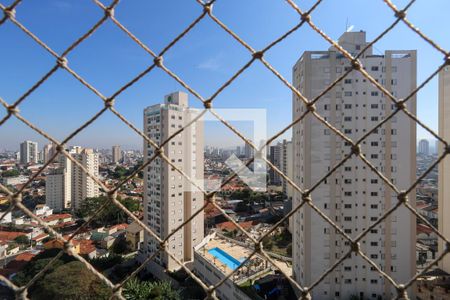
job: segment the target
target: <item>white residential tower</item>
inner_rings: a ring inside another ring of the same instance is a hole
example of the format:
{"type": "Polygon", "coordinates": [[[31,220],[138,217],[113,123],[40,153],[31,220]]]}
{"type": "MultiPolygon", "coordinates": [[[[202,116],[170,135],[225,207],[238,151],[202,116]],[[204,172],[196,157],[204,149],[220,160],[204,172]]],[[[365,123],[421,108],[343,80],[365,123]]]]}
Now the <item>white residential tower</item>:
{"type": "MultiPolygon", "coordinates": [[[[353,156],[311,193],[312,202],[317,206],[350,237],[354,238],[363,232],[397,202],[396,194],[359,158],[353,156]]],[[[316,105],[316,111],[348,137],[355,141],[378,124],[395,109],[394,104],[357,71],[353,70],[347,77],[319,99],[316,105]]],[[[314,211],[306,204],[294,216],[293,233],[293,277],[302,285],[309,286],[348,251],[350,244],[314,211]]],[[[400,113],[369,135],[361,145],[361,150],[369,161],[401,190],[409,187],[415,179],[416,165],[416,124],[404,114],[400,113]]],[[[401,283],[407,282],[415,273],[415,217],[403,205],[360,240],[361,250],[385,272],[401,283]]],[[[311,113],[293,127],[294,179],[297,185],[304,189],[310,188],[351,151],[350,145],[317,120],[311,113]]],[[[395,289],[366,262],[359,256],[352,254],[313,289],[313,299],[348,299],[352,296],[368,299],[389,299],[397,295],[395,289]]],[[[350,61],[333,47],[326,51],[305,51],[293,68],[293,84],[307,99],[313,99],[351,67],[350,61]]],[[[374,54],[370,47],[360,59],[366,71],[398,98],[406,98],[416,86],[416,51],[387,51],[382,55],[374,54]]],[[[345,32],[339,39],[339,44],[354,56],[367,45],[366,32],[345,32]]],[[[297,119],[307,110],[303,102],[293,94],[293,118],[297,119]]],[[[405,104],[411,113],[416,113],[415,96],[405,104]]],[[[293,202],[294,209],[302,200],[301,195],[295,191],[293,202]]],[[[415,191],[408,195],[411,205],[415,205],[415,191]]]]}
{"type": "MultiPolygon", "coordinates": [[[[203,194],[188,182],[183,176],[167,163],[158,158],[145,169],[144,176],[144,221],[160,238],[164,239],[176,228],[185,221],[195,212],[203,206],[204,202],[203,194]]],[[[158,144],[162,143],[174,133],[184,127],[198,114],[197,110],[188,107],[188,94],[181,92],[176,92],[165,96],[164,104],[158,104],[148,107],[144,111],[144,131],[147,136],[158,144]]],[[[164,152],[174,165],[181,169],[192,178],[197,179],[201,187],[203,176],[203,123],[198,121],[186,128],[164,145],[164,152]]],[[[204,222],[203,211],[169,239],[167,249],[181,262],[193,261],[193,248],[204,238],[204,222]]],[[[172,272],[180,267],[176,262],[165,253],[160,253],[155,260],[156,264],[149,264],[149,270],[155,273],[158,265],[172,272]]],[[[149,257],[160,245],[147,232],[144,237],[143,257],[149,257]]],[[[155,149],[145,141],[144,146],[145,161],[149,160],[155,153],[155,149]]]]}

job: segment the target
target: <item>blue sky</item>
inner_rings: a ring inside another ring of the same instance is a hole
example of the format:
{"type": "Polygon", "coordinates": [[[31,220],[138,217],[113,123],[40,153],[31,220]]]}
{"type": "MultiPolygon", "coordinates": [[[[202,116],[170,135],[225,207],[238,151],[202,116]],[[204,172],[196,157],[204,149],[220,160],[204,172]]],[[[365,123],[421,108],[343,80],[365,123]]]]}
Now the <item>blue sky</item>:
{"type": "MultiPolygon", "coordinates": [[[[251,58],[249,52],[239,44],[207,17],[164,56],[164,64],[206,98],[212,94],[230,77],[251,58]]],[[[152,63],[152,58],[108,20],[101,28],[68,55],[69,66],[108,97],[152,63]]],[[[52,135],[61,140],[102,108],[103,102],[64,70],[58,70],[52,77],[28,97],[19,107],[22,115],[52,135]]],[[[25,0],[17,7],[16,18],[58,53],[63,51],[102,17],[103,13],[91,0],[25,0]]],[[[193,0],[164,1],[122,0],[116,10],[116,17],[130,30],[157,53],[200,14],[203,9],[193,0]]],[[[262,48],[298,23],[300,18],[286,2],[274,0],[218,0],[214,7],[214,14],[257,50],[262,48]]],[[[0,26],[0,96],[9,103],[13,102],[54,66],[54,58],[9,21],[0,26]]],[[[215,100],[214,106],[220,108],[265,108],[268,112],[268,135],[274,134],[291,121],[292,93],[270,72],[260,62],[256,62],[215,100]]],[[[382,1],[350,0],[324,0],[312,15],[312,20],[335,40],[346,30],[346,24],[353,25],[354,30],[365,30],[370,41],[395,20],[392,12],[382,1]]],[[[160,69],[155,69],[116,99],[116,108],[138,127],[142,127],[142,111],[144,107],[161,102],[164,95],[183,88],[160,69]]],[[[141,139],[110,112],[106,112],[101,118],[69,143],[90,147],[109,147],[115,143],[127,148],[141,148],[141,139]]],[[[326,41],[305,25],[268,52],[265,57],[284,77],[290,80],[292,66],[305,50],[323,50],[329,47],[326,41]]],[[[422,82],[444,60],[440,54],[401,23],[375,46],[375,52],[380,54],[387,49],[418,49],[418,83],[422,82]]],[[[449,22],[450,1],[440,0],[427,1],[419,0],[409,9],[408,18],[445,49],[450,49],[449,22]]],[[[27,139],[36,140],[42,145],[47,141],[15,119],[10,119],[0,130],[0,149],[18,149],[18,142],[27,139]]],[[[437,80],[435,79],[418,94],[418,116],[433,129],[437,129],[437,80]]],[[[220,124],[208,124],[206,132],[206,141],[212,145],[241,144],[238,140],[220,124]]],[[[308,9],[314,1],[297,1],[302,10],[308,9]]],[[[201,107],[199,101],[192,96],[190,102],[193,107],[201,107]]],[[[429,138],[423,130],[418,129],[418,138],[429,138]]],[[[407,2],[396,0],[397,6],[402,7],[407,2]]],[[[12,0],[0,0],[1,4],[8,5],[12,0]]],[[[0,110],[0,119],[6,114],[0,110]]]]}

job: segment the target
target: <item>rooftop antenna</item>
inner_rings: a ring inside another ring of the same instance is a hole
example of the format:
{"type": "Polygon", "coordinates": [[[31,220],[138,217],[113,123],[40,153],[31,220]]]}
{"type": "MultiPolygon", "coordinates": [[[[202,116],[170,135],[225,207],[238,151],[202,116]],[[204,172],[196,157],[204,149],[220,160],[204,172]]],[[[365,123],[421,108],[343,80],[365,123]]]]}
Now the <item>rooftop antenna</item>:
{"type": "Polygon", "coordinates": [[[353,30],[354,26],[355,25],[349,25],[348,21],[348,17],[347,16],[346,23],[346,32],[351,32],[353,30]]]}

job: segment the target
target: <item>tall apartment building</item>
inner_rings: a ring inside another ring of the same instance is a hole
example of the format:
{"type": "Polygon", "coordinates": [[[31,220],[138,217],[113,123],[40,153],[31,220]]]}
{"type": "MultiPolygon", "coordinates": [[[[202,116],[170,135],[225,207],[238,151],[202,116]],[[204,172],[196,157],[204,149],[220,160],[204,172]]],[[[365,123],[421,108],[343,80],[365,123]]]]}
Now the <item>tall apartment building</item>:
{"type": "Polygon", "coordinates": [[[122,158],[122,154],[121,149],[119,145],[114,145],[116,146],[112,146],[112,162],[114,163],[118,163],[120,162],[122,158]]]}
{"type": "MultiPolygon", "coordinates": [[[[276,145],[270,146],[270,150],[269,159],[271,163],[279,169],[281,170],[281,161],[282,143],[277,143],[276,145]]],[[[269,181],[271,185],[281,185],[281,179],[280,175],[271,168],[269,168],[269,181]]]]}
{"type": "MultiPolygon", "coordinates": [[[[280,164],[281,170],[288,178],[293,179],[293,148],[292,141],[283,140],[281,145],[280,158],[280,164]]],[[[283,193],[289,198],[287,199],[292,199],[293,193],[293,187],[285,179],[281,178],[283,193]]]]}
{"type": "Polygon", "coordinates": [[[43,153],[43,162],[46,163],[47,163],[54,154],[54,153],[56,150],[56,146],[52,144],[46,144],[43,149],[42,151],[43,153]]]}
{"type": "MultiPolygon", "coordinates": [[[[292,178],[293,173],[293,162],[292,143],[291,141],[283,140],[282,142],[278,142],[275,146],[270,146],[270,153],[269,158],[270,162],[286,175],[290,178],[292,178]]],[[[281,185],[284,193],[289,197],[287,198],[292,198],[292,192],[293,194],[292,186],[287,183],[280,175],[271,168],[269,168],[269,175],[270,183],[274,185],[281,185]]]]}
{"type": "MultiPolygon", "coordinates": [[[[447,237],[450,236],[450,204],[448,200],[450,196],[450,188],[449,184],[450,176],[450,157],[447,156],[439,165],[438,186],[438,228],[443,235],[447,237]]],[[[447,65],[439,74],[439,134],[445,141],[450,142],[450,69],[447,65]]],[[[447,254],[440,262],[440,266],[445,272],[450,272],[450,258],[447,254]]],[[[438,238],[439,242],[439,254],[444,250],[444,245],[442,240],[438,238]]],[[[442,142],[439,146],[439,155],[442,155],[444,150],[442,142]]]]}
{"type": "Polygon", "coordinates": [[[241,154],[241,147],[239,146],[237,146],[235,151],[235,155],[239,157],[241,154]]]}
{"type": "Polygon", "coordinates": [[[28,141],[24,141],[24,142],[20,144],[20,164],[37,163],[38,161],[38,143],[36,142],[28,141]]]}
{"type": "Polygon", "coordinates": [[[248,159],[250,159],[254,157],[254,149],[247,143],[245,143],[244,148],[244,157],[248,159]]]}
{"type": "Polygon", "coordinates": [[[425,139],[423,139],[419,141],[418,153],[426,156],[430,154],[429,147],[429,141],[425,139]]]}
{"type": "MultiPolygon", "coordinates": [[[[97,197],[100,195],[99,190],[99,185],[90,177],[78,166],[76,164],[72,164],[72,178],[71,197],[72,207],[77,210],[80,206],[81,202],[88,198],[93,197],[97,197]]],[[[73,147],[70,151],[72,157],[76,159],[83,167],[96,177],[98,177],[99,173],[99,160],[98,153],[95,153],[93,149],[84,148],[78,147],[73,147]]]]}
{"type": "MultiPolygon", "coordinates": [[[[90,197],[96,197],[100,196],[98,184],[91,178],[78,166],[63,155],[59,155],[56,160],[55,164],[52,164],[46,179],[46,205],[57,211],[71,208],[78,209],[82,201],[90,197]]],[[[72,147],[68,152],[92,174],[98,178],[99,173],[98,154],[91,149],[84,149],[80,147],[72,147]]]]}
{"type": "MultiPolygon", "coordinates": [[[[164,238],[174,229],[187,219],[203,205],[204,201],[203,194],[190,184],[186,179],[167,163],[158,158],[145,169],[144,176],[144,221],[160,238],[164,238]]],[[[188,94],[181,92],[176,92],[165,96],[164,104],[158,104],[148,107],[144,111],[144,133],[155,142],[160,144],[175,132],[186,125],[198,114],[197,110],[188,107],[188,94]]],[[[199,180],[202,187],[204,165],[203,158],[203,122],[195,122],[173,138],[170,142],[164,145],[164,153],[170,158],[172,163],[181,169],[192,178],[199,180]]],[[[167,249],[182,262],[191,261],[193,257],[193,248],[204,238],[204,220],[203,211],[169,239],[167,249]]],[[[165,253],[160,252],[155,260],[157,264],[149,265],[149,271],[156,273],[156,265],[159,265],[168,270],[175,270],[179,268],[178,264],[165,253]]],[[[160,245],[147,232],[144,237],[143,257],[150,256],[160,245]]],[[[154,148],[145,141],[144,146],[144,155],[145,161],[154,155],[154,148]]]]}
{"type": "MultiPolygon", "coordinates": [[[[354,238],[366,229],[397,202],[396,194],[358,158],[354,156],[311,193],[312,201],[346,233],[354,238]]],[[[374,86],[365,79],[358,71],[354,70],[316,103],[316,111],[330,123],[355,141],[380,122],[395,109],[391,102],[374,86]]],[[[293,276],[301,284],[309,286],[349,249],[349,243],[315,212],[305,204],[294,216],[293,233],[293,276]]],[[[416,165],[416,126],[412,120],[400,113],[365,139],[361,146],[361,150],[369,161],[400,189],[407,189],[415,179],[416,165]]],[[[361,250],[385,272],[401,283],[407,282],[415,273],[415,217],[402,206],[360,240],[361,250]]],[[[294,181],[303,189],[310,188],[351,151],[350,145],[317,120],[313,115],[309,115],[293,127],[294,181]]],[[[359,256],[352,254],[313,289],[313,299],[348,299],[353,295],[367,299],[388,299],[397,294],[395,290],[359,256]]],[[[293,68],[293,84],[307,99],[313,99],[352,65],[333,47],[326,51],[305,51],[293,68]]],[[[385,51],[384,55],[373,54],[372,49],[368,49],[360,59],[366,71],[397,97],[404,98],[416,87],[416,51],[385,51]]],[[[345,32],[339,39],[339,44],[351,53],[355,55],[367,45],[366,32],[345,32]]],[[[293,119],[297,118],[306,111],[305,104],[293,94],[293,119]]],[[[407,102],[408,111],[416,112],[416,101],[414,97],[407,102]]],[[[294,192],[293,207],[302,202],[301,194],[294,192]]],[[[411,204],[415,205],[415,191],[408,195],[411,204]]]]}
{"type": "Polygon", "coordinates": [[[69,209],[71,207],[72,173],[72,162],[66,157],[62,155],[58,155],[57,163],[53,167],[49,168],[49,173],[47,174],[46,181],[45,192],[46,190],[46,205],[51,208],[56,212],[59,212],[65,209],[69,209]]]}

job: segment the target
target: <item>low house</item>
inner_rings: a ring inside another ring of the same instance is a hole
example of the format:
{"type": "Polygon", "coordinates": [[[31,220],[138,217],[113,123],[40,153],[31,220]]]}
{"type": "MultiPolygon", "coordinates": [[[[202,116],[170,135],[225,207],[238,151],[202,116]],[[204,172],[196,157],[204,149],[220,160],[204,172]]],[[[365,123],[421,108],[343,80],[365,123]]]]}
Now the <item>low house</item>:
{"type": "Polygon", "coordinates": [[[3,185],[8,185],[15,186],[17,185],[26,183],[29,179],[29,177],[28,176],[20,175],[19,176],[11,177],[5,177],[1,179],[3,185]]]}
{"type": "Polygon", "coordinates": [[[104,249],[109,249],[114,243],[117,238],[126,234],[126,231],[125,231],[128,226],[128,224],[118,224],[112,226],[108,228],[100,228],[92,232],[90,239],[96,243],[100,247],[104,249]]]}
{"type": "MultiPolygon", "coordinates": [[[[61,240],[55,239],[53,239],[43,244],[44,249],[48,250],[51,249],[62,249],[64,248],[64,244],[61,240]]],[[[80,253],[80,242],[76,240],[72,240],[73,248],[74,252],[78,254],[80,253]]]]}
{"type": "Polygon", "coordinates": [[[64,223],[72,221],[72,215],[70,214],[53,214],[41,219],[49,225],[52,226],[56,225],[60,223],[64,223]]]}
{"type": "Polygon", "coordinates": [[[37,245],[41,245],[44,239],[45,240],[49,235],[46,233],[42,233],[36,236],[34,236],[30,239],[37,245]]]}
{"type": "Polygon", "coordinates": [[[43,204],[39,204],[34,208],[33,213],[36,215],[42,217],[47,217],[53,214],[53,209],[43,204]]]}
{"type": "MultiPolygon", "coordinates": [[[[216,225],[217,228],[221,231],[228,232],[232,232],[236,230],[236,231],[240,232],[240,228],[239,230],[238,227],[230,221],[228,221],[216,225]]],[[[247,231],[260,222],[254,221],[246,221],[244,222],[240,222],[238,223],[243,229],[247,231]]]]}
{"type": "Polygon", "coordinates": [[[417,224],[416,231],[417,237],[417,241],[425,245],[431,246],[436,245],[437,245],[438,240],[438,235],[434,232],[432,228],[427,225],[423,224],[417,224]]]}
{"type": "Polygon", "coordinates": [[[133,250],[134,251],[135,251],[139,250],[140,246],[144,239],[144,233],[143,229],[137,222],[133,222],[127,227],[126,232],[126,240],[130,243],[133,250]]]}
{"type": "Polygon", "coordinates": [[[83,240],[78,240],[80,246],[80,250],[79,254],[89,258],[90,259],[96,258],[97,256],[97,250],[94,242],[90,240],[82,239],[83,240]]]}
{"type": "Polygon", "coordinates": [[[27,236],[27,234],[23,232],[2,231],[1,231],[0,232],[0,242],[4,242],[8,243],[14,241],[17,237],[22,236],[27,236]]]}
{"type": "Polygon", "coordinates": [[[18,255],[11,261],[4,266],[4,268],[0,269],[0,274],[10,279],[12,275],[15,274],[23,269],[27,263],[33,259],[39,252],[40,251],[30,251],[28,252],[24,252],[18,255]]]}
{"type": "Polygon", "coordinates": [[[11,223],[12,221],[12,214],[11,212],[7,212],[6,214],[5,213],[5,211],[0,211],[0,216],[3,216],[4,213],[5,214],[4,217],[3,218],[0,222],[0,224],[4,224],[11,223]]]}
{"type": "Polygon", "coordinates": [[[4,242],[1,242],[0,245],[0,258],[4,257],[8,254],[7,253],[8,244],[4,242]]]}

